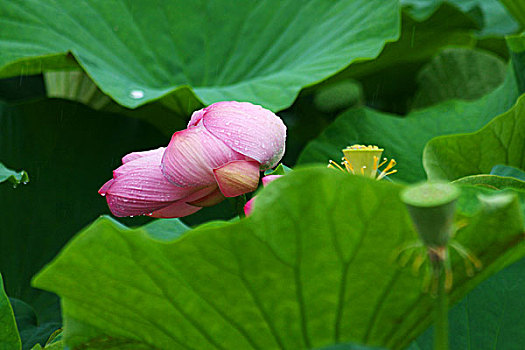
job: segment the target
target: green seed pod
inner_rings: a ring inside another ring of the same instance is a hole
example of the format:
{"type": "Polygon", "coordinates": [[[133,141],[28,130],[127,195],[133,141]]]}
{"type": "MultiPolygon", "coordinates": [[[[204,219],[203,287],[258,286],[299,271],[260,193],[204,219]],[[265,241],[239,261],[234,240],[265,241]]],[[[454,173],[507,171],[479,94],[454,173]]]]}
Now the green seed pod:
{"type": "Polygon", "coordinates": [[[424,244],[428,247],[432,248],[445,247],[451,237],[454,227],[453,219],[454,220],[456,200],[459,196],[460,192],[454,185],[447,183],[423,183],[407,187],[401,194],[401,199],[406,205],[416,230],[424,244]]]}
{"type": "Polygon", "coordinates": [[[348,164],[354,174],[361,175],[368,177],[375,178],[378,166],[382,153],[384,150],[376,146],[354,145],[343,149],[344,159],[348,164]]]}

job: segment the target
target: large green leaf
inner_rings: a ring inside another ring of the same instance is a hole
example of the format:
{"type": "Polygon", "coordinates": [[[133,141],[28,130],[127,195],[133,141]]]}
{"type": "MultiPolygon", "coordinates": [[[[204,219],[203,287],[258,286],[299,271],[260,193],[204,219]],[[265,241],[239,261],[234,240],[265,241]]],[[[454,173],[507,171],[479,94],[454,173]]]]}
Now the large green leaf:
{"type": "Polygon", "coordinates": [[[67,70],[69,71],[47,72],[43,75],[46,91],[46,95],[51,98],[61,98],[70,100],[80,102],[96,110],[101,110],[111,104],[111,99],[100,90],[88,75],[81,70],[67,70]]]}
{"type": "MultiPolygon", "coordinates": [[[[525,270],[525,259],[522,259],[480,284],[449,312],[451,349],[458,350],[463,349],[490,350],[494,349],[517,350],[522,349],[525,342],[525,320],[523,313],[525,302],[523,296],[525,292],[525,280],[522,275],[525,270]]],[[[428,329],[409,350],[433,350],[432,339],[432,330],[428,329]]]]}
{"type": "Polygon", "coordinates": [[[83,70],[67,70],[69,71],[48,72],[43,75],[46,88],[47,97],[56,98],[61,98],[70,100],[80,102],[94,109],[110,113],[120,114],[144,120],[154,125],[165,134],[170,135],[175,131],[186,128],[186,121],[193,111],[203,107],[199,101],[193,99],[193,95],[189,97],[182,94],[177,95],[179,99],[184,99],[184,103],[172,97],[169,104],[155,103],[142,106],[133,110],[121,106],[114,102],[98,88],[91,78],[83,70]]]}
{"type": "Polygon", "coordinates": [[[33,348],[37,344],[45,345],[51,334],[61,327],[60,323],[52,321],[43,323],[39,322],[36,313],[32,307],[26,303],[18,299],[10,298],[11,303],[15,317],[16,322],[22,344],[22,350],[28,350],[33,348]]]}
{"type": "Polygon", "coordinates": [[[105,93],[124,106],[135,107],[169,94],[176,99],[179,93],[192,97],[188,93],[190,86],[201,101],[207,104],[221,100],[245,100],[260,104],[277,111],[290,105],[301,88],[319,81],[346,67],[353,61],[376,57],[386,42],[394,40],[399,36],[400,8],[397,0],[310,1],[306,4],[293,0],[246,1],[234,2],[227,0],[209,1],[157,0],[153,3],[119,0],[108,2],[104,0],[71,2],[67,0],[37,0],[27,1],[7,0],[0,3],[0,76],[10,76],[71,67],[75,59],[105,93]]]}
{"type": "MultiPolygon", "coordinates": [[[[118,344],[136,349],[216,348],[221,349],[294,349],[313,348],[351,341],[401,350],[430,324],[433,299],[421,289],[421,276],[415,277],[410,269],[400,268],[393,260],[396,250],[417,239],[404,206],[399,199],[400,185],[347,175],[332,169],[298,169],[273,182],[258,195],[252,216],[238,222],[207,225],[188,232],[180,239],[170,242],[155,240],[142,229],[128,229],[106,217],[101,218],[78,235],[33,281],[36,286],[58,293],[62,297],[66,342],[73,347],[82,344],[89,348],[113,348],[118,344]],[[316,200],[304,201],[305,194],[316,200]]],[[[455,238],[483,261],[483,269],[471,279],[466,276],[462,260],[452,253],[455,286],[450,294],[452,301],[457,301],[482,280],[525,254],[525,247],[521,245],[523,224],[517,199],[509,194],[478,199],[476,188],[468,188],[459,202],[459,212],[470,222],[455,238]]]]}
{"type": "Polygon", "coordinates": [[[467,184],[500,190],[501,189],[512,188],[525,191],[525,181],[518,180],[512,177],[492,175],[482,174],[484,175],[476,175],[468,176],[458,179],[453,182],[461,184],[467,184]]]}
{"type": "Polygon", "coordinates": [[[190,228],[178,219],[165,219],[161,220],[156,220],[142,227],[142,229],[149,233],[150,236],[158,240],[162,240],[169,241],[174,240],[181,236],[190,229],[190,228]]]}
{"type": "Polygon", "coordinates": [[[341,149],[354,143],[365,144],[374,144],[383,147],[387,156],[396,158],[398,173],[394,175],[397,179],[411,182],[422,180],[425,176],[422,164],[422,157],[425,144],[435,136],[463,132],[475,131],[484,125],[496,116],[506,111],[515,103],[518,93],[514,75],[509,72],[505,83],[491,93],[478,100],[470,102],[460,101],[450,101],[424,109],[412,112],[404,118],[379,112],[369,108],[361,108],[349,110],[341,115],[317,138],[309,143],[300,155],[298,162],[302,163],[321,162],[326,164],[329,159],[338,160],[341,156],[341,149]]]}
{"type": "Polygon", "coordinates": [[[359,78],[369,76],[395,66],[425,62],[437,53],[442,47],[451,45],[471,47],[476,43],[471,34],[476,27],[476,23],[469,17],[465,15],[454,7],[449,5],[442,5],[429,18],[415,18],[403,11],[401,36],[398,41],[388,43],[377,59],[369,62],[360,62],[350,66],[341,73],[329,79],[329,81],[344,77],[359,78]]]}
{"type": "Polygon", "coordinates": [[[21,349],[21,341],[18,332],[12,308],[8,298],[4,291],[3,284],[2,276],[0,274],[0,350],[17,350],[21,349]]]}
{"type": "Polygon", "coordinates": [[[373,347],[375,348],[348,343],[344,343],[346,344],[338,344],[327,346],[322,348],[316,349],[314,350],[383,350],[385,349],[373,347]]]}
{"type": "Polygon", "coordinates": [[[525,92],[525,32],[520,35],[510,36],[505,39],[510,50],[512,59],[513,67],[516,73],[517,78],[519,87],[521,92],[525,92]]]}
{"type": "Polygon", "coordinates": [[[501,176],[512,177],[514,178],[525,182],[525,171],[522,170],[517,168],[505,165],[497,165],[492,168],[490,174],[495,175],[501,176]]]}
{"type": "Polygon", "coordinates": [[[24,300],[35,308],[40,322],[56,319],[56,309],[47,307],[56,300],[30,287],[28,282],[34,274],[57,253],[73,234],[101,213],[109,213],[105,200],[97,192],[101,185],[112,176],[112,170],[118,166],[123,155],[132,151],[154,148],[166,143],[170,139],[145,123],[138,120],[116,115],[100,113],[76,103],[56,100],[9,107],[0,104],[0,152],[2,160],[14,168],[24,167],[31,175],[31,182],[14,190],[11,186],[0,186],[0,210],[2,218],[0,232],[0,269],[4,277],[8,296],[24,300]]]}
{"type": "Polygon", "coordinates": [[[525,4],[523,1],[519,0],[500,0],[514,17],[514,18],[518,20],[521,25],[522,29],[523,28],[525,27],[525,4]]]}
{"type": "MultiPolygon", "coordinates": [[[[422,20],[428,17],[434,12],[443,4],[447,3],[455,6],[473,19],[479,23],[480,29],[478,35],[482,36],[501,35],[516,33],[520,26],[501,3],[500,0],[401,0],[401,2],[410,14],[416,18],[422,20]]],[[[515,0],[502,0],[512,2],[515,0]]]]}
{"type": "Polygon", "coordinates": [[[330,78],[322,84],[329,85],[341,80],[350,79],[358,79],[363,85],[367,104],[382,109],[405,113],[409,105],[406,100],[414,94],[416,87],[415,81],[416,75],[421,66],[433,57],[443,47],[450,46],[473,47],[476,42],[472,32],[477,28],[475,22],[455,7],[446,4],[438,8],[428,19],[421,21],[414,19],[403,10],[401,35],[398,41],[387,44],[376,60],[364,62],[360,62],[351,65],[340,73],[330,78]]]}
{"type": "Polygon", "coordinates": [[[29,181],[29,177],[26,171],[16,171],[9,169],[6,167],[1,163],[0,164],[0,183],[3,182],[8,181],[15,185],[15,186],[21,183],[26,183],[29,181]]]}
{"type": "Polygon", "coordinates": [[[495,165],[503,164],[525,169],[525,96],[522,96],[513,108],[493,120],[480,130],[474,133],[445,136],[441,136],[433,139],[425,146],[423,162],[429,179],[443,179],[454,180],[465,176],[479,174],[489,174],[495,165]]]}
{"type": "Polygon", "coordinates": [[[490,92],[503,83],[505,76],[506,63],[500,58],[483,50],[461,48],[449,48],[443,50],[421,69],[417,78],[418,90],[414,98],[413,108],[419,108],[428,106],[451,99],[470,100],[476,100],[490,92]]]}

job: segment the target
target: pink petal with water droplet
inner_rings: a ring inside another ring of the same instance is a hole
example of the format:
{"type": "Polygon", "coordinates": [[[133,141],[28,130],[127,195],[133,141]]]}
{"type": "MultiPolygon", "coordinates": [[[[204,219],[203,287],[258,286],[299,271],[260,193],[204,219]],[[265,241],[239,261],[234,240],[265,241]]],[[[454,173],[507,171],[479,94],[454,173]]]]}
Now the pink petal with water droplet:
{"type": "Polygon", "coordinates": [[[237,161],[232,161],[220,167],[213,170],[217,182],[222,193],[227,197],[233,197],[256,190],[258,185],[260,172],[259,167],[259,163],[255,161],[249,161],[239,160],[237,161]]]}
{"type": "Polygon", "coordinates": [[[160,163],[162,156],[164,152],[164,148],[160,148],[158,149],[149,151],[141,152],[134,152],[127,155],[123,158],[123,165],[122,165],[113,171],[114,178],[117,178],[121,175],[129,174],[135,172],[141,172],[147,174],[149,170],[154,171],[160,168],[160,163]]]}
{"type": "Polygon", "coordinates": [[[161,147],[156,149],[152,150],[137,152],[133,152],[126,155],[122,158],[122,163],[124,164],[133,160],[135,160],[142,157],[146,157],[155,156],[162,157],[163,152],[164,154],[165,147],[161,147]]]}
{"type": "Polygon", "coordinates": [[[257,197],[253,197],[245,204],[244,208],[244,212],[246,216],[248,216],[252,213],[253,209],[253,206],[255,202],[255,198],[257,197]]]}
{"type": "Polygon", "coordinates": [[[269,110],[265,109],[260,106],[245,102],[226,101],[213,104],[203,110],[203,115],[199,114],[199,118],[202,118],[202,124],[207,130],[234,150],[248,157],[257,161],[261,164],[261,169],[267,169],[277,164],[283,156],[285,150],[286,128],[281,119],[269,110]]]}
{"type": "Polygon", "coordinates": [[[201,124],[175,133],[164,153],[162,160],[162,172],[167,179],[174,184],[180,186],[207,186],[215,184],[215,179],[213,173],[213,169],[217,168],[231,161],[245,159],[246,157],[241,154],[236,152],[229,147],[206,130],[201,124]]]}
{"type": "Polygon", "coordinates": [[[187,126],[188,128],[193,126],[197,126],[201,120],[203,116],[206,111],[206,108],[203,108],[203,109],[196,111],[193,113],[187,126]]]}
{"type": "Polygon", "coordinates": [[[149,216],[157,218],[177,218],[187,216],[193,214],[203,208],[191,205],[186,203],[187,202],[179,201],[171,204],[161,209],[156,210],[148,215],[149,216]]]}
{"type": "Polygon", "coordinates": [[[211,204],[211,200],[217,198],[217,187],[209,187],[197,191],[193,193],[187,197],[173,203],[161,209],[155,211],[148,216],[159,218],[175,218],[190,215],[196,212],[206,205],[202,205],[198,206],[193,204],[195,202],[207,202],[211,204]]]}
{"type": "Polygon", "coordinates": [[[103,196],[105,196],[107,192],[113,183],[114,181],[114,179],[111,179],[105,183],[99,190],[98,193],[103,196]]]}
{"type": "MultiPolygon", "coordinates": [[[[160,168],[160,159],[162,155],[157,152],[152,152],[151,154],[137,158],[133,160],[129,160],[124,164],[114,171],[114,178],[102,186],[99,193],[105,196],[111,211],[116,216],[131,216],[148,214],[172,204],[173,202],[185,199],[203,189],[196,187],[192,187],[184,188],[173,185],[162,175],[160,168]]],[[[206,195],[215,188],[206,189],[206,193],[201,193],[200,196],[206,195]]]]}
{"type": "Polygon", "coordinates": [[[266,175],[268,176],[264,176],[262,179],[263,186],[265,186],[269,184],[271,182],[283,176],[284,175],[266,175]]]}

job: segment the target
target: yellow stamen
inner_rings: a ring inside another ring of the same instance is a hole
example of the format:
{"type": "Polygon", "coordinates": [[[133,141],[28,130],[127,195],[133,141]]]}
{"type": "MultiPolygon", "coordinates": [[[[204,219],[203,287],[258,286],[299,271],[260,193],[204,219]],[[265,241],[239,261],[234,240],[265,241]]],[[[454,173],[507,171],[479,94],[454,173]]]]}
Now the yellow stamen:
{"type": "Polygon", "coordinates": [[[389,163],[386,167],[387,168],[383,169],[383,172],[387,172],[388,171],[392,168],[397,164],[395,160],[393,159],[391,159],[389,163]]]}
{"type": "Polygon", "coordinates": [[[373,167],[374,174],[376,172],[379,166],[378,163],[379,158],[376,156],[372,157],[374,158],[374,169],[373,167]]]}
{"type": "Polygon", "coordinates": [[[387,158],[383,158],[383,160],[378,166],[378,168],[382,166],[387,162],[387,158]]]}
{"type": "Polygon", "coordinates": [[[338,164],[332,160],[329,160],[329,164],[328,167],[331,167],[335,169],[336,168],[344,172],[345,170],[338,164]]]}
{"type": "Polygon", "coordinates": [[[355,174],[354,170],[350,163],[345,159],[347,158],[343,158],[346,160],[343,163],[347,171],[353,173],[351,174],[355,174]]]}
{"type": "Polygon", "coordinates": [[[371,145],[363,145],[355,144],[342,150],[344,155],[342,159],[341,166],[333,161],[329,161],[328,168],[335,168],[352,174],[356,174],[377,179],[379,180],[389,175],[397,172],[397,170],[390,170],[397,164],[393,158],[383,170],[378,169],[386,163],[388,159],[384,158],[380,163],[381,155],[384,149],[371,145]]]}
{"type": "Polygon", "coordinates": [[[377,180],[380,180],[386,176],[397,172],[397,170],[388,171],[391,169],[397,164],[395,160],[393,159],[391,159],[387,166],[383,169],[377,178],[377,180]]]}

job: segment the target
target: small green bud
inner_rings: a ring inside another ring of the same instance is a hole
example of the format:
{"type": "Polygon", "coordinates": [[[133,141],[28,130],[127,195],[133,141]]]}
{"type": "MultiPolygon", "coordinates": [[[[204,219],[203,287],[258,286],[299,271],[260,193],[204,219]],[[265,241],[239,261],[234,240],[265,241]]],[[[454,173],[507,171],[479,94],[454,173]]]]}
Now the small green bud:
{"type": "Polygon", "coordinates": [[[416,230],[424,244],[430,248],[437,248],[446,246],[454,230],[454,220],[456,200],[459,196],[460,192],[454,185],[447,183],[423,183],[407,187],[401,194],[401,199],[406,205],[416,230]]]}

